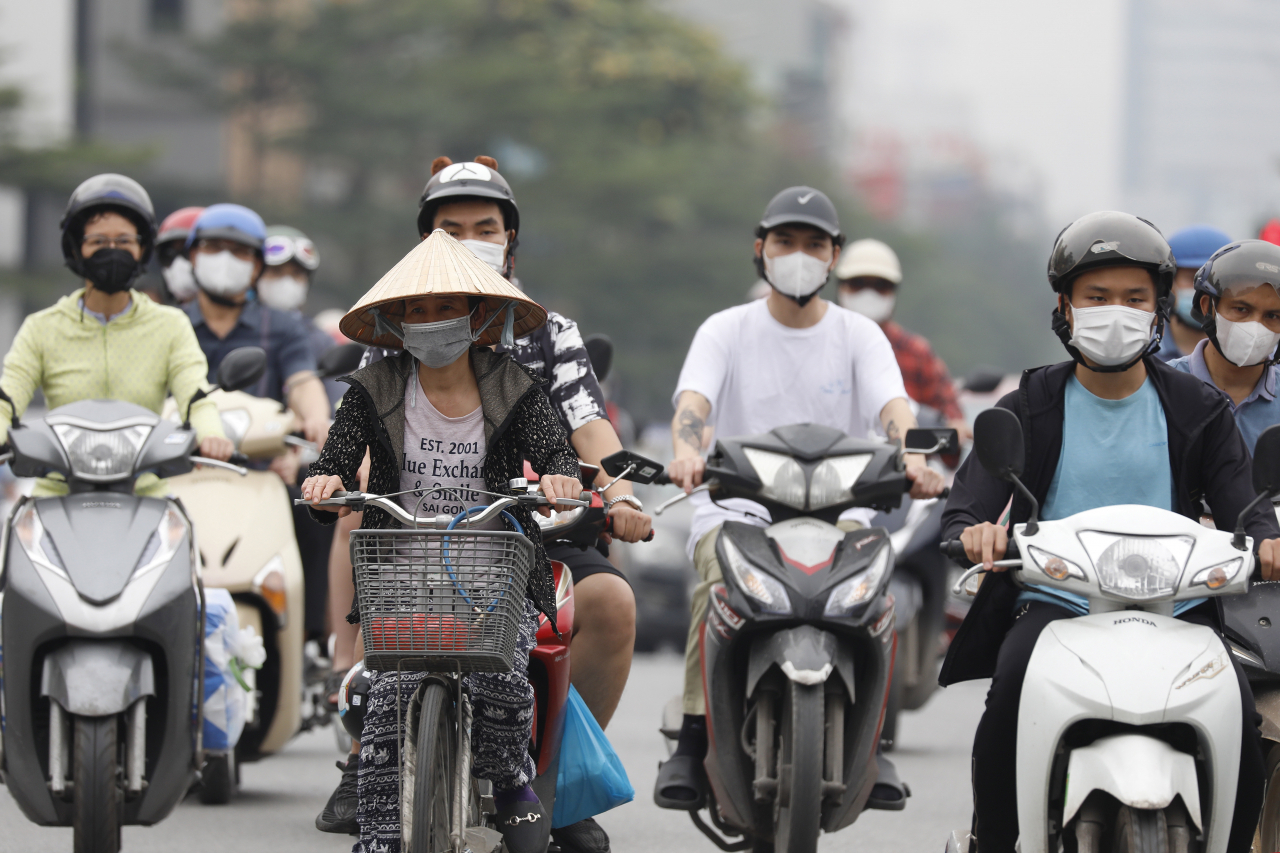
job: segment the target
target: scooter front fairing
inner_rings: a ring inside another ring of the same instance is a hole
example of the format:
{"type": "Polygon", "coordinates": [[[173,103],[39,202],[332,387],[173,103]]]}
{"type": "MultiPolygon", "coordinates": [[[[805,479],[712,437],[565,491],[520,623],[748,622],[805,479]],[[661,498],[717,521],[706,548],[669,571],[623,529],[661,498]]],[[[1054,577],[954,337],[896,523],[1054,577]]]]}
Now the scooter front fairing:
{"type": "Polygon", "coordinates": [[[4,781],[25,815],[39,825],[71,825],[72,800],[52,793],[49,782],[50,701],[57,701],[68,712],[96,716],[124,712],[113,704],[146,696],[145,789],[125,798],[123,823],[150,825],[164,818],[179,802],[195,778],[194,684],[199,658],[199,583],[191,556],[189,527],[169,558],[156,562],[153,534],[172,515],[183,518],[175,502],[115,493],[88,492],[19,502],[6,529],[2,634],[4,657],[4,781]],[[39,551],[21,540],[39,531],[39,551]],[[83,683],[95,674],[102,675],[101,686],[83,683]]]}

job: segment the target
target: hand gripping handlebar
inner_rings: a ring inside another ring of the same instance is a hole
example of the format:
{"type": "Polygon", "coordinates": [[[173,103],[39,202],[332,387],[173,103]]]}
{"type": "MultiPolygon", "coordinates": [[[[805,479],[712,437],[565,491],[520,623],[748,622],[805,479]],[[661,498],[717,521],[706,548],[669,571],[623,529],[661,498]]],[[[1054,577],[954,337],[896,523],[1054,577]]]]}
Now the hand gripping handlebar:
{"type": "MultiPolygon", "coordinates": [[[[293,503],[299,506],[345,506],[359,512],[371,505],[386,511],[402,523],[407,525],[445,530],[454,519],[453,515],[442,515],[418,517],[407,511],[390,496],[375,495],[363,492],[338,490],[329,498],[315,502],[304,499],[295,499],[293,503]]],[[[467,523],[471,525],[483,524],[495,518],[503,511],[517,505],[536,507],[552,505],[545,497],[535,494],[522,494],[512,497],[498,497],[482,511],[468,518],[467,523]]],[[[559,497],[555,502],[556,506],[579,507],[589,506],[586,501],[559,497]]]]}

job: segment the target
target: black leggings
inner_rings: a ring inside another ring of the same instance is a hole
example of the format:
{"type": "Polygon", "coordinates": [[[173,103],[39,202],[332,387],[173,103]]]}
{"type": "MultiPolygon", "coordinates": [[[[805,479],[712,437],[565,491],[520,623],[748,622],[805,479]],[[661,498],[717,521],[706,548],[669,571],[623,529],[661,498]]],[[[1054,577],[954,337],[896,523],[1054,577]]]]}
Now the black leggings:
{"type": "MultiPolygon", "coordinates": [[[[975,734],[972,763],[976,833],[981,853],[1013,853],[1018,834],[1016,771],[1016,736],[1021,691],[1029,660],[1041,631],[1052,621],[1073,617],[1073,613],[1061,607],[1040,601],[1018,606],[1018,614],[1000,649],[996,670],[986,701],[986,708],[975,734]]],[[[1250,687],[1234,657],[1229,655],[1235,668],[1241,692],[1244,727],[1236,801],[1227,853],[1245,853],[1250,849],[1262,801],[1265,772],[1259,729],[1260,724],[1250,687]]],[[[1195,608],[1178,618],[1214,628],[1212,612],[1207,605],[1195,608]]]]}

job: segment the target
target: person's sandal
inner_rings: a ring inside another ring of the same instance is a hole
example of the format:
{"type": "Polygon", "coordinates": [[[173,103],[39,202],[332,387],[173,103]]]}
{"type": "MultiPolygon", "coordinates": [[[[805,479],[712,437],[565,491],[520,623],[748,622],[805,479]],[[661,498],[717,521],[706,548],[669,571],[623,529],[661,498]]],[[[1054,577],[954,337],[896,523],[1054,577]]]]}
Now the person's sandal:
{"type": "Polygon", "coordinates": [[[494,820],[504,840],[506,853],[546,853],[550,840],[551,832],[550,819],[540,801],[530,801],[516,802],[503,809],[498,810],[494,820]]]}
{"type": "Polygon", "coordinates": [[[660,764],[654,791],[654,801],[661,808],[677,810],[696,811],[702,808],[706,801],[707,782],[702,760],[691,756],[677,754],[660,764]]]}
{"type": "Polygon", "coordinates": [[[901,781],[892,762],[882,754],[877,754],[878,776],[865,808],[896,811],[905,809],[907,798],[912,795],[906,783],[901,781]]]}

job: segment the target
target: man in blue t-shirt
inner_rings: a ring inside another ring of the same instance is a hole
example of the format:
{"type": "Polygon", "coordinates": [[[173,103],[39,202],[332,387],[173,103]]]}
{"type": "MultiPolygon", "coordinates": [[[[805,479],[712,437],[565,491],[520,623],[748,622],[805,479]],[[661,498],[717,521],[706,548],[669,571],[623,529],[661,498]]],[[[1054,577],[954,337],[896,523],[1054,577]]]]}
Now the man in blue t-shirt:
{"type": "Polygon", "coordinates": [[[1263,430],[1280,421],[1280,397],[1276,394],[1280,368],[1276,365],[1280,330],[1280,246],[1260,240],[1243,240],[1225,246],[1208,259],[1195,278],[1193,314],[1208,336],[1188,355],[1169,363],[1174,369],[1191,374],[1222,391],[1227,398],[1240,431],[1251,451],[1263,430]]]}
{"type": "MultiPolygon", "coordinates": [[[[1102,211],[1080,218],[1059,235],[1049,262],[1048,277],[1059,301],[1052,325],[1073,361],[1024,372],[1020,387],[997,404],[1018,414],[1025,441],[1024,483],[1043,508],[1043,519],[1056,519],[1097,507],[1124,504],[1149,505],[1199,519],[1204,498],[1222,527],[1230,528],[1253,497],[1249,454],[1223,395],[1154,358],[1165,328],[1175,262],[1167,242],[1152,224],[1128,214],[1102,211]]],[[[975,678],[993,678],[984,713],[975,736],[972,771],[977,831],[981,853],[1012,853],[1018,837],[1015,738],[1023,679],[1039,633],[1051,622],[1087,611],[1081,599],[1046,589],[1019,590],[1004,573],[988,576],[947,653],[939,681],[944,685],[975,678]]],[[[996,523],[1012,497],[1011,522],[1026,522],[1032,505],[970,457],[959,470],[943,518],[944,538],[960,538],[970,559],[994,570],[1007,545],[1007,529],[996,523]]],[[[1244,729],[1237,799],[1228,846],[1229,853],[1249,851],[1262,798],[1264,768],[1252,694],[1240,673],[1244,729]]],[[[1259,505],[1243,521],[1258,546],[1263,578],[1280,579],[1280,529],[1269,507],[1259,505]]],[[[1180,618],[1219,628],[1216,608],[1187,601],[1179,608],[1180,618]]]]}

